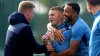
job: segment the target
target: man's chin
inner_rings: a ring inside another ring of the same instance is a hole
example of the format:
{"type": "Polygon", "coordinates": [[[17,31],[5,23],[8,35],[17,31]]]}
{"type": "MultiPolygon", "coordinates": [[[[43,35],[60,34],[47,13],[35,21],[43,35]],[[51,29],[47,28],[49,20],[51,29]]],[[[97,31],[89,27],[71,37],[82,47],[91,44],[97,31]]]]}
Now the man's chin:
{"type": "Polygon", "coordinates": [[[71,20],[65,19],[65,22],[70,23],[71,23],[71,20]]]}
{"type": "Polygon", "coordinates": [[[50,24],[54,27],[56,27],[56,25],[54,24],[50,24]]]}
{"type": "Polygon", "coordinates": [[[51,25],[54,25],[52,24],[54,23],[50,22],[51,25]]]}

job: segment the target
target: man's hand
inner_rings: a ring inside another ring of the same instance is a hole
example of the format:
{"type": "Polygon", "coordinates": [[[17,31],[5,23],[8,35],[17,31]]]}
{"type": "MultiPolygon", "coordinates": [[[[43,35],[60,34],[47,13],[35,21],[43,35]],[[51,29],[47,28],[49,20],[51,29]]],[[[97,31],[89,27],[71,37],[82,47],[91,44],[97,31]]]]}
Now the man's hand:
{"type": "Polygon", "coordinates": [[[54,31],[52,29],[52,31],[48,33],[49,37],[49,39],[51,42],[54,41],[54,31]]]}
{"type": "Polygon", "coordinates": [[[54,32],[54,33],[56,37],[56,41],[59,43],[64,42],[65,38],[62,33],[62,30],[55,29],[54,32]]]}
{"type": "Polygon", "coordinates": [[[43,42],[44,40],[48,40],[49,39],[47,35],[47,34],[43,35],[42,38],[43,42]]]}
{"type": "Polygon", "coordinates": [[[48,52],[52,52],[56,50],[53,48],[51,43],[49,43],[46,45],[48,52]]]}
{"type": "Polygon", "coordinates": [[[54,41],[54,31],[50,31],[52,32],[48,32],[42,37],[42,41],[46,44],[48,44],[48,40],[50,42],[54,41]]]}
{"type": "Polygon", "coordinates": [[[46,34],[42,36],[42,40],[45,45],[46,45],[49,40],[49,36],[47,34],[46,32],[46,34]]]}

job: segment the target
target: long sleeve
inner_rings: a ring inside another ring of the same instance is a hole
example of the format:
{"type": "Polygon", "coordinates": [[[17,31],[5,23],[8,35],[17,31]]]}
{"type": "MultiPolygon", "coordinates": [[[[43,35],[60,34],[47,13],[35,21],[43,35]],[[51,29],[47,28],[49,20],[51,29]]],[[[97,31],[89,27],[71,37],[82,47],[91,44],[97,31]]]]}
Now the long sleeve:
{"type": "Polygon", "coordinates": [[[59,44],[55,39],[52,43],[52,44],[55,49],[57,53],[61,52],[69,48],[70,44],[71,36],[71,30],[66,30],[61,33],[63,34],[65,38],[64,42],[63,42],[59,44]]]}
{"type": "Polygon", "coordinates": [[[23,38],[26,42],[25,41],[25,46],[31,50],[29,51],[33,51],[31,52],[39,54],[42,53],[47,52],[46,46],[45,45],[41,45],[37,43],[33,35],[31,28],[28,26],[26,28],[25,26],[22,30],[22,34],[24,38],[23,38]]]}

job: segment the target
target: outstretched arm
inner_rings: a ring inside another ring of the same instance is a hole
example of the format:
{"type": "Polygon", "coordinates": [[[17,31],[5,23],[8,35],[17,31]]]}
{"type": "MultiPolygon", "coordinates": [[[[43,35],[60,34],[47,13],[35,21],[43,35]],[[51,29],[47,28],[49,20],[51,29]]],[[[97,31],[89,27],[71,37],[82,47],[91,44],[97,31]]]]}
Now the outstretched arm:
{"type": "Polygon", "coordinates": [[[80,43],[80,41],[71,41],[70,46],[70,48],[64,51],[59,53],[51,52],[50,56],[74,56],[78,47],[79,47],[80,43]]]}
{"type": "MultiPolygon", "coordinates": [[[[29,26],[25,27],[22,29],[22,33],[21,34],[27,34],[25,35],[25,38],[22,39],[25,41],[25,45],[30,51],[34,53],[39,53],[40,54],[41,53],[47,52],[47,49],[45,45],[41,45],[37,43],[33,35],[33,33],[32,33],[31,28],[29,26]]],[[[23,37],[24,37],[24,36],[23,37]]]]}

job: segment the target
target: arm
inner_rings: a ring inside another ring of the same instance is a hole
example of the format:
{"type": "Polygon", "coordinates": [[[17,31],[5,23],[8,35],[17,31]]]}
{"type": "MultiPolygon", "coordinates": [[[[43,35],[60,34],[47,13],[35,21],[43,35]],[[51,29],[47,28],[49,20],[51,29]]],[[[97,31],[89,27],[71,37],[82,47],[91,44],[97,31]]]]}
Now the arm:
{"type": "Polygon", "coordinates": [[[24,27],[22,30],[22,34],[25,36],[22,36],[26,38],[22,38],[26,41],[24,41],[25,43],[25,47],[29,49],[31,52],[36,53],[40,53],[47,52],[46,46],[44,45],[39,45],[36,41],[34,37],[30,27],[28,26],[24,27]]]}
{"type": "Polygon", "coordinates": [[[53,47],[59,52],[61,52],[69,48],[70,46],[71,34],[71,30],[65,30],[61,33],[63,34],[65,39],[64,42],[63,42],[59,44],[58,42],[54,41],[52,43],[53,47]]]}
{"type": "Polygon", "coordinates": [[[62,52],[58,53],[53,52],[49,55],[51,56],[55,56],[53,55],[58,56],[74,56],[78,47],[79,47],[80,43],[80,41],[71,41],[70,46],[70,48],[62,52]]]}
{"type": "Polygon", "coordinates": [[[53,52],[52,54],[51,52],[51,55],[62,56],[71,56],[75,55],[76,52],[78,47],[79,47],[82,37],[84,33],[85,28],[83,27],[79,27],[79,24],[76,28],[76,26],[72,28],[72,35],[71,39],[70,48],[62,52],[58,53],[57,54],[53,52]]]}
{"type": "Polygon", "coordinates": [[[50,35],[50,39],[53,46],[57,53],[61,52],[69,48],[70,44],[71,34],[71,30],[66,30],[62,32],[65,38],[65,41],[61,43],[58,43],[55,39],[54,41],[54,36],[51,35],[53,34],[47,34],[50,35]]]}

